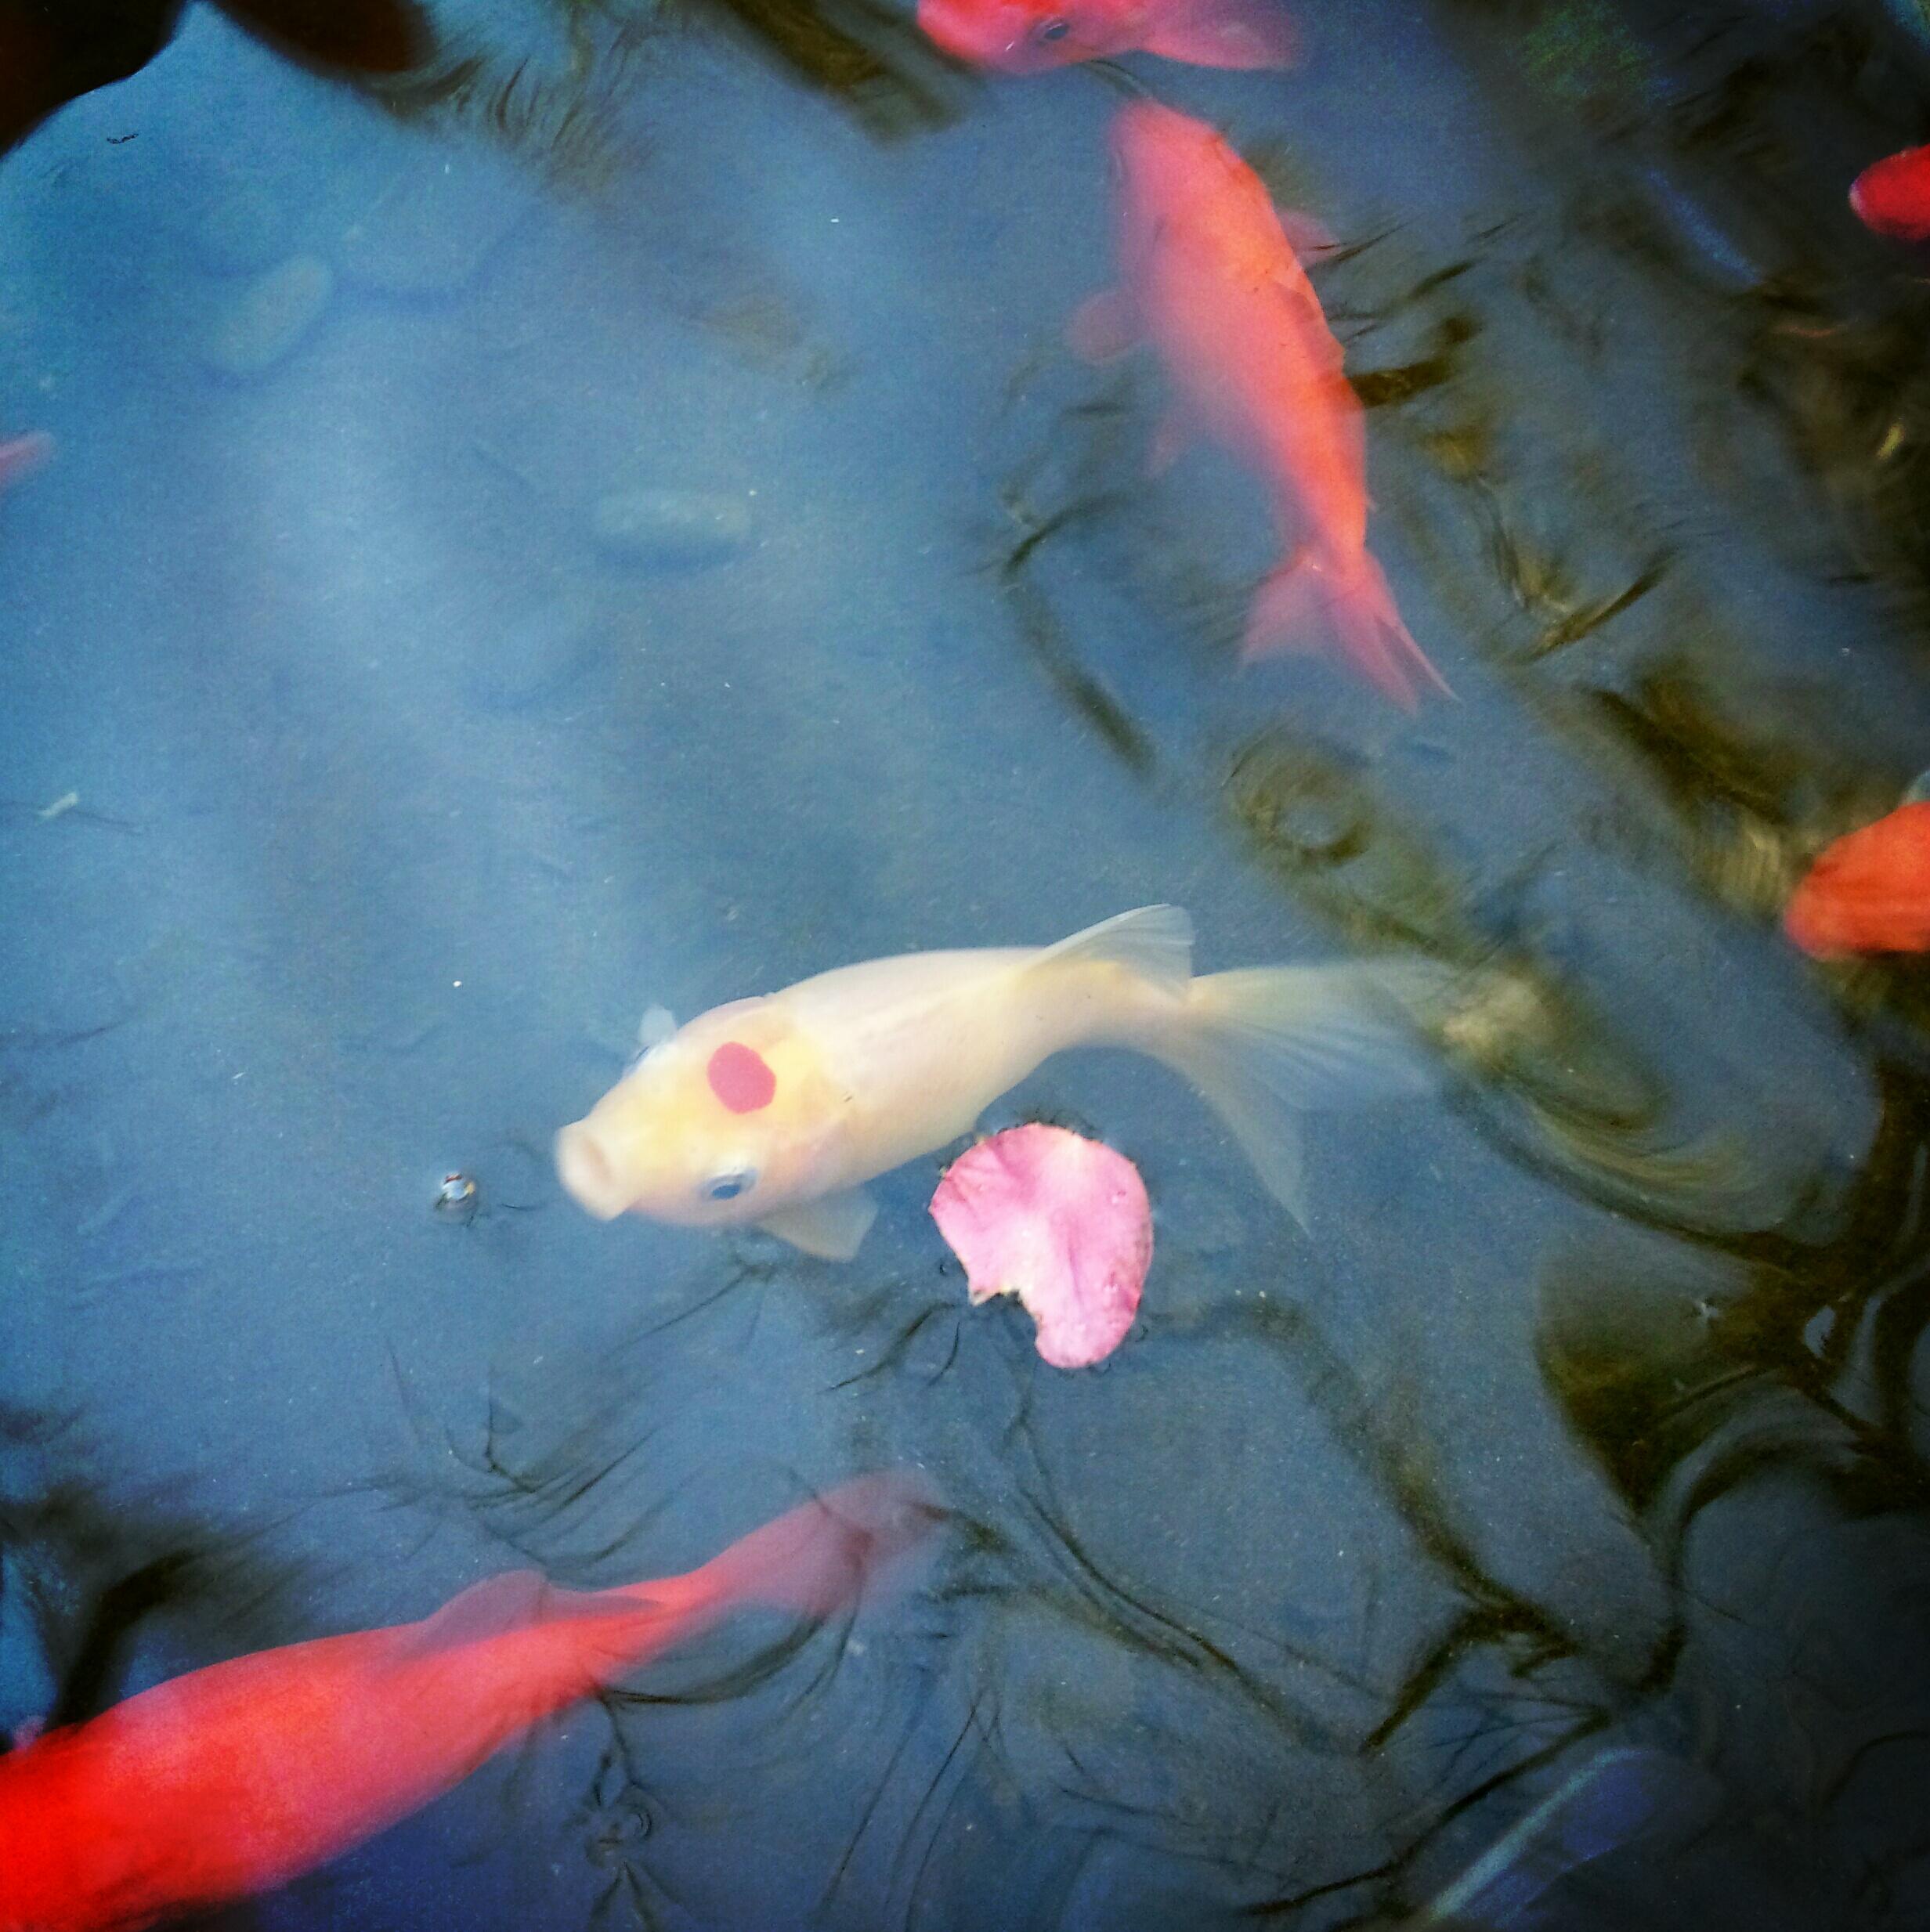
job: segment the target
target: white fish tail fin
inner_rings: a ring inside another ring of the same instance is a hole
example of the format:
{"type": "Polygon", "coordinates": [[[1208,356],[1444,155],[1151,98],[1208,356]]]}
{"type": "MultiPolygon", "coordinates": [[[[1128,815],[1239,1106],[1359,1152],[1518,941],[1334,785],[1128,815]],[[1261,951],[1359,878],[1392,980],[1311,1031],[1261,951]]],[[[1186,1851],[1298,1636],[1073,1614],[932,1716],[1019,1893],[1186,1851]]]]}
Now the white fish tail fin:
{"type": "Polygon", "coordinates": [[[1269,1190],[1303,1226],[1307,1219],[1300,1114],[1420,1095],[1435,1084],[1433,1067],[1419,1031],[1422,1016],[1434,1008],[1448,974],[1429,962],[1389,960],[1317,966],[1262,968],[1213,974],[1194,981],[1182,1031],[1155,1050],[1194,1082],[1241,1146],[1269,1190]]]}
{"type": "Polygon", "coordinates": [[[877,1214],[876,1202],[866,1190],[860,1187],[792,1204],[763,1216],[759,1224],[764,1230],[815,1258],[847,1262],[855,1258],[877,1214]]]}
{"type": "Polygon", "coordinates": [[[1137,908],[1110,918],[1043,949],[1032,963],[1032,970],[1050,965],[1056,968],[1069,963],[1117,965],[1157,985],[1175,991],[1183,991],[1192,979],[1191,953],[1195,931],[1190,915],[1180,908],[1160,905],[1137,908]]]}

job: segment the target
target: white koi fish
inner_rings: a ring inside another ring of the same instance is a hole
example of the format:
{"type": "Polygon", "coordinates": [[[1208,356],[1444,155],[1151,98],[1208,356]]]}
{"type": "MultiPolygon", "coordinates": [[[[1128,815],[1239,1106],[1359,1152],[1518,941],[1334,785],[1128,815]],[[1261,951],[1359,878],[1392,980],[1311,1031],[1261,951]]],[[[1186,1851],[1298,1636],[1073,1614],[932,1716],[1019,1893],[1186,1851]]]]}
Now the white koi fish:
{"type": "Polygon", "coordinates": [[[1440,976],[1424,962],[1370,962],[1191,974],[1191,919],[1180,908],[1155,905],[1119,915],[1050,947],[931,952],[862,962],[808,978],[777,994],[719,1006],[679,1029],[660,1010],[645,1027],[656,1042],[584,1119],[560,1131],[556,1157],[562,1183],[588,1212],[608,1220],[627,1210],[675,1224],[709,1227],[754,1222],[812,1255],[846,1260],[855,1254],[876,1212],[863,1183],[970,1132],[983,1110],[1052,1054],[1076,1045],[1115,1046],[1144,1052],[1191,1081],[1240,1142],[1271,1193],[1303,1219],[1299,1110],[1422,1091],[1429,1082],[1409,1020],[1440,976]]]}

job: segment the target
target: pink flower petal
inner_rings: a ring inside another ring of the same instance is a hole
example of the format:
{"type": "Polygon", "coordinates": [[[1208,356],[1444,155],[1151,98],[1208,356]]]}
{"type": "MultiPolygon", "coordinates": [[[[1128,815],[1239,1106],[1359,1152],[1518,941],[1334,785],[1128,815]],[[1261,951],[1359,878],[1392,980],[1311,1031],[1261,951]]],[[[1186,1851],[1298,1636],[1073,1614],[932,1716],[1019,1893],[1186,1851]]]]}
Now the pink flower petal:
{"type": "Polygon", "coordinates": [[[978,1144],[951,1166],[934,1196],[931,1211],[942,1234],[967,1269],[970,1297],[974,1305],[998,1294],[1016,1293],[1037,1324],[1036,1347],[1044,1360],[1061,1369],[1089,1366],[1111,1354],[1133,1325],[1152,1253],[1151,1208],[1144,1184],[1133,1164],[1115,1150],[1060,1128],[1035,1124],[1007,1130],[978,1144]]]}

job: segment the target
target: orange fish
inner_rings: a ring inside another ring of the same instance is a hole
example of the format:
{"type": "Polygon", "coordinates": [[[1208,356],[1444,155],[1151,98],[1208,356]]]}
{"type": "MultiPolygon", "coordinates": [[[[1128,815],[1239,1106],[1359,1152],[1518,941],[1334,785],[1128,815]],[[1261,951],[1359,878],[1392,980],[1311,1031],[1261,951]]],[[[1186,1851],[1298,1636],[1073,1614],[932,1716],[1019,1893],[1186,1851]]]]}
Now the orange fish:
{"type": "Polygon", "coordinates": [[[1029,73],[1140,51],[1202,66],[1234,69],[1284,68],[1293,63],[1298,48],[1291,20],[1272,0],[919,0],[919,25],[936,44],[960,60],[1008,72],[1029,73]]]}
{"type": "Polygon", "coordinates": [[[1856,178],[1848,196],[1853,211],[1873,232],[1914,243],[1930,240],[1930,145],[1904,150],[1873,163],[1856,178]]]}
{"type": "Polygon", "coordinates": [[[1820,855],[1786,905],[1783,923],[1787,936],[1806,952],[1816,956],[1930,951],[1930,802],[1908,802],[1877,821],[1838,839],[1820,855]]]}
{"type": "Polygon", "coordinates": [[[81,1724],[52,1730],[0,1760],[0,1932],[127,1932],[189,1909],[222,1904],[282,1883],[371,1836],[454,1786],[522,1732],[715,1623],[735,1605],[753,1601],[818,1617],[854,1600],[869,1575],[921,1536],[931,1519],[906,1482],[881,1476],[858,1480],[777,1519],[687,1575],[591,1593],[554,1589],[534,1572],[505,1573],[472,1587],[424,1622],[331,1637],[244,1656],[161,1683],[81,1724]]]}
{"type": "MultiPolygon", "coordinates": [[[[1257,593],[1245,636],[1245,660],[1307,645],[1323,631],[1336,641],[1364,677],[1405,707],[1415,707],[1416,681],[1448,689],[1404,626],[1379,567],[1366,548],[1364,413],[1343,371],[1343,353],[1261,180],[1213,128],[1149,101],[1120,109],[1111,135],[1121,179],[1119,240],[1122,286],[1091,298],[1075,316],[1069,334],[1075,350],[1098,359],[1148,339],[1159,350],[1179,398],[1158,434],[1148,467],[1161,470],[1195,435],[1203,433],[1227,447],[1268,483],[1286,557],[1257,593]]],[[[1314,245],[1317,225],[1288,218],[1303,247],[1314,245]]]]}

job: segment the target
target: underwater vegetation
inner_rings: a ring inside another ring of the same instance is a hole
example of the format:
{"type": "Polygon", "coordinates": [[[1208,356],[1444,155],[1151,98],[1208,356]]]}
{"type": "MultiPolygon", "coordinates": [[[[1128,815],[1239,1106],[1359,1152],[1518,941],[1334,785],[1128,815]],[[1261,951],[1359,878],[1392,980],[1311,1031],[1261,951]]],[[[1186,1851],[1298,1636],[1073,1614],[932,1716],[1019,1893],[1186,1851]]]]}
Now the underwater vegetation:
{"type": "MultiPolygon", "coordinates": [[[[249,1659],[272,1674],[335,1642],[390,1687],[540,1634],[565,1659],[425,1771],[303,1850],[345,1862],[264,1915],[399,1923],[428,1884],[476,1923],[970,1927],[1908,1927],[1922,1922],[1930,1206],[1930,986],[1923,949],[1925,274],[1902,218],[1849,183],[1930,135],[1930,51],[1872,4],[1688,11],[1653,0],[1437,0],[1419,9],[1151,0],[555,0],[457,9],[357,63],[286,31],[299,9],[132,9],[139,78],[21,142],[0,180],[0,560],[16,627],[3,796],[8,1325],[0,1367],[0,1782],[24,1781],[55,1733],[249,1659]],[[837,1591],[733,1590],[728,1630],[639,1628],[732,1540],[877,1469],[927,1472],[929,1547],[891,1598],[857,1601],[893,1535],[837,1540],[837,1591]],[[501,1742],[502,1760],[416,1825],[402,1814],[501,1742]]],[[[168,1808],[103,1786],[107,1836],[168,1808]]],[[[198,1897],[240,1896],[296,1868],[269,1858],[198,1897]]]]}

